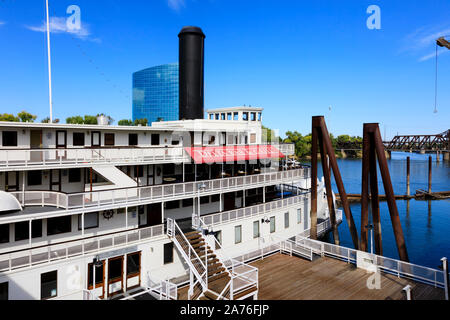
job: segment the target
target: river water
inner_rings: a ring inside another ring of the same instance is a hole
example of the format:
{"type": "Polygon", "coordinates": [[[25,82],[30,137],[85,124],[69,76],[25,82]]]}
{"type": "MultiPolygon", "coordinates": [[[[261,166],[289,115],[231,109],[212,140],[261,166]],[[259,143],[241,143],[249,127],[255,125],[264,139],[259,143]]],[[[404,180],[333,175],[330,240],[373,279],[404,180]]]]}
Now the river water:
{"type": "MultiPolygon", "coordinates": [[[[397,204],[410,262],[434,268],[440,266],[440,259],[445,256],[450,258],[450,199],[445,200],[424,201],[414,200],[398,200],[397,204]]],[[[428,190],[428,155],[423,155],[412,153],[393,152],[388,164],[395,195],[406,193],[406,157],[410,156],[411,160],[410,177],[410,190],[413,195],[417,189],[428,190]]],[[[344,184],[347,193],[361,193],[361,175],[362,163],[361,159],[339,159],[338,164],[344,184]]],[[[399,259],[388,209],[387,202],[380,202],[380,212],[382,227],[383,255],[389,257],[399,259]]],[[[432,173],[432,191],[450,191],[450,163],[442,161],[442,155],[439,162],[433,154],[432,173]]],[[[350,232],[344,216],[343,222],[339,227],[341,245],[353,248],[350,232]]],[[[360,202],[351,204],[351,210],[360,236],[361,207],[360,202]]],[[[379,194],[385,194],[380,173],[378,169],[379,194]]],[[[333,177],[333,191],[337,193],[336,185],[333,177]]],[[[317,173],[322,176],[321,164],[317,173]]],[[[328,234],[328,241],[332,241],[332,237],[328,234]]],[[[370,232],[369,234],[369,249],[370,247],[370,232]]]]}

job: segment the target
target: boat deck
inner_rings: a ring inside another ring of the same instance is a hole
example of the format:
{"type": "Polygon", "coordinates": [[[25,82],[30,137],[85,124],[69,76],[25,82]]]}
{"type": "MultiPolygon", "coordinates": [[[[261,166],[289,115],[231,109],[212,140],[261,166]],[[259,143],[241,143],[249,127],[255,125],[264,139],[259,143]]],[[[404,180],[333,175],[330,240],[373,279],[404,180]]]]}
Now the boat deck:
{"type": "Polygon", "coordinates": [[[444,290],[433,286],[423,284],[381,272],[380,289],[368,289],[366,283],[371,274],[348,263],[328,257],[319,257],[311,262],[303,259],[282,254],[276,254],[250,264],[259,269],[259,287],[258,300],[402,300],[406,299],[405,294],[402,290],[408,284],[412,287],[411,294],[413,300],[444,300],[444,290]]]}

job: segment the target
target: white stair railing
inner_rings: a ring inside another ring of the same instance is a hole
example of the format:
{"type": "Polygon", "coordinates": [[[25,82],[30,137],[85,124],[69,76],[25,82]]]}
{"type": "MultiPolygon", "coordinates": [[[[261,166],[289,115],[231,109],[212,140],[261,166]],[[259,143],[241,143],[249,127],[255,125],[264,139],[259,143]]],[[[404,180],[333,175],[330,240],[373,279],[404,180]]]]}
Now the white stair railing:
{"type": "Polygon", "coordinates": [[[174,219],[168,218],[167,221],[167,234],[172,240],[178,250],[182,255],[184,259],[188,265],[190,269],[191,275],[194,275],[196,279],[195,283],[191,277],[189,295],[190,297],[193,292],[194,287],[198,282],[201,286],[204,293],[208,288],[208,279],[206,263],[207,259],[207,255],[205,255],[205,263],[200,259],[196,252],[179,227],[174,219]]]}
{"type": "MultiPolygon", "coordinates": [[[[230,277],[230,280],[221,292],[216,294],[219,296],[217,300],[226,299],[233,300],[234,295],[239,291],[246,288],[254,286],[258,287],[258,270],[257,268],[231,258],[227,255],[215,236],[213,236],[215,248],[211,248],[219,261],[225,268],[230,277]],[[237,281],[242,284],[237,287],[233,284],[237,281]],[[227,298],[227,292],[229,292],[229,296],[227,298]]],[[[199,223],[201,224],[202,234],[204,234],[204,231],[209,229],[201,219],[199,219],[199,223]]]]}

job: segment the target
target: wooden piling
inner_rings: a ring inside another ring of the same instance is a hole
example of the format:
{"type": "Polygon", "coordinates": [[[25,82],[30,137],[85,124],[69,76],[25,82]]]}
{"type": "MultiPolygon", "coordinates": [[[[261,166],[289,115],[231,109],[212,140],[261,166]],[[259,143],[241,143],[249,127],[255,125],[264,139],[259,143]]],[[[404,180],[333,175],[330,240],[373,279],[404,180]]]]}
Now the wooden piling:
{"type": "Polygon", "coordinates": [[[406,186],[406,195],[410,196],[410,157],[408,156],[406,160],[407,160],[407,169],[406,186]]]}
{"type": "Polygon", "coordinates": [[[432,158],[433,157],[429,156],[428,163],[428,193],[431,193],[432,191],[432,158]]]}

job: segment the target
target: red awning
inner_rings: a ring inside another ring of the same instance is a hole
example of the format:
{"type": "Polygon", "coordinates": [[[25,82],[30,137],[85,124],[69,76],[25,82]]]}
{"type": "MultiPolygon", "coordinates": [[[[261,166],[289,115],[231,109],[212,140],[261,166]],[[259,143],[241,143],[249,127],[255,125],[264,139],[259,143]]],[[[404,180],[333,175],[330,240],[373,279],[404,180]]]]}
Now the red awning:
{"type": "Polygon", "coordinates": [[[275,146],[269,145],[247,145],[245,146],[231,146],[209,147],[187,147],[185,148],[196,164],[209,163],[222,163],[246,160],[277,158],[286,157],[275,146]]]}

